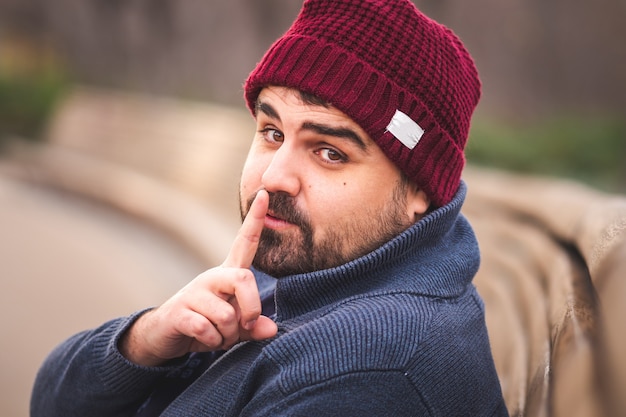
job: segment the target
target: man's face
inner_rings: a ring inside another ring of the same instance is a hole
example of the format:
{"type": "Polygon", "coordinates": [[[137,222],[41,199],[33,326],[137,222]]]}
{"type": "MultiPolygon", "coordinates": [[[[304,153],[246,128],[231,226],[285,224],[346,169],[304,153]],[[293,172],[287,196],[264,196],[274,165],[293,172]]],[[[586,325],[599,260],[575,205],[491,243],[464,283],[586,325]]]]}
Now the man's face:
{"type": "MultiPolygon", "coordinates": [[[[270,203],[257,253],[252,265],[276,277],[334,267],[368,253],[409,227],[415,220],[415,204],[407,205],[407,198],[414,198],[415,189],[402,178],[399,170],[364,131],[346,115],[332,106],[305,104],[296,90],[280,87],[267,87],[260,93],[257,104],[256,133],[243,170],[240,188],[241,212],[244,217],[257,191],[264,188],[270,195],[270,203]]],[[[423,210],[427,209],[427,201],[423,201],[423,210]]]]}

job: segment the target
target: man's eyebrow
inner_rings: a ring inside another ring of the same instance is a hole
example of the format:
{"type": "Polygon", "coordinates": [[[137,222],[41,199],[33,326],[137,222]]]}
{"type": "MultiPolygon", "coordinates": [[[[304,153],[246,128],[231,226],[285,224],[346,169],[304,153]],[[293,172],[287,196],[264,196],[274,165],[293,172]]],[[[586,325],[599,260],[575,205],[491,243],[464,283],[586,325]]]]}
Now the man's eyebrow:
{"type": "MultiPolygon", "coordinates": [[[[304,122],[301,129],[312,131],[318,134],[340,138],[347,139],[359,147],[362,151],[368,151],[368,146],[364,140],[353,130],[348,128],[338,128],[312,122],[304,122]]],[[[256,115],[260,112],[273,119],[278,121],[282,121],[277,111],[269,104],[258,99],[256,105],[256,115]]]]}
{"type": "Polygon", "coordinates": [[[306,122],[302,124],[302,129],[312,131],[318,134],[340,138],[347,139],[359,147],[361,150],[366,151],[368,150],[368,146],[364,140],[353,130],[349,128],[340,128],[332,127],[327,125],[319,124],[311,122],[306,122]]]}
{"type": "Polygon", "coordinates": [[[258,116],[259,111],[263,113],[269,117],[276,120],[281,121],[280,117],[278,113],[270,104],[257,100],[255,112],[258,116]]]}

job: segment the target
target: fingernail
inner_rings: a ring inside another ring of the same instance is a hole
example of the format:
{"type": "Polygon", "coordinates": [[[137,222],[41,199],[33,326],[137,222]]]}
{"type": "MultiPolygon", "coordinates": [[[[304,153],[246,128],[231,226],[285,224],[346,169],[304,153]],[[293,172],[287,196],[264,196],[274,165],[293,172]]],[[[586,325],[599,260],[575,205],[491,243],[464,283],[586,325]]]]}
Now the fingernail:
{"type": "Polygon", "coordinates": [[[252,320],[250,321],[249,321],[244,324],[244,328],[247,330],[251,330],[254,326],[256,322],[256,320],[252,320]]]}

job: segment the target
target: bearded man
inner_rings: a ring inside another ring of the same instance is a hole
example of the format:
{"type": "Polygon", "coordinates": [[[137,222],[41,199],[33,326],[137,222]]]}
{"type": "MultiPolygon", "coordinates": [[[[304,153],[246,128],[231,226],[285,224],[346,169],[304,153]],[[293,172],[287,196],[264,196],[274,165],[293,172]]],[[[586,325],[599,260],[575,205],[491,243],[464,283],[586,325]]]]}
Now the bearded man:
{"type": "Polygon", "coordinates": [[[407,0],[306,0],[294,24],[267,52],[245,83],[245,100],[256,121],[256,130],[242,174],[240,189],[242,226],[224,263],[201,274],[161,306],[118,319],[70,338],[51,353],[39,372],[32,396],[31,416],[332,416],[388,415],[393,416],[507,416],[491,354],[482,302],[471,281],[479,266],[479,251],[472,229],[460,212],[467,191],[461,177],[471,115],[480,97],[480,83],[473,61],[459,39],[448,29],[426,17],[407,0]]]}

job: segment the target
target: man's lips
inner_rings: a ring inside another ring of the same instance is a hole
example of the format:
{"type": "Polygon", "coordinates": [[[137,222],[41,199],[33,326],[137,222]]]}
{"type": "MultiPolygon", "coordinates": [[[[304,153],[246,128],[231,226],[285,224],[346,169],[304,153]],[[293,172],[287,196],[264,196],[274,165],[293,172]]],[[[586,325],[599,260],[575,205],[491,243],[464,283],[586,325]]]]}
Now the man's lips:
{"type": "Polygon", "coordinates": [[[282,229],[295,225],[286,220],[282,219],[272,212],[268,212],[265,217],[264,226],[268,228],[276,230],[277,229],[282,229]]]}

